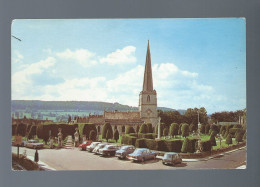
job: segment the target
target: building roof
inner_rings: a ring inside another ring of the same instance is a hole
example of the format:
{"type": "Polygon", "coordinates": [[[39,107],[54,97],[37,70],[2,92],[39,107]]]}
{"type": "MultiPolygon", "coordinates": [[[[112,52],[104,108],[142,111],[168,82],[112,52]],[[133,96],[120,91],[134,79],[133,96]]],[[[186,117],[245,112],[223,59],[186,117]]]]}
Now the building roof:
{"type": "Polygon", "coordinates": [[[153,90],[153,83],[152,74],[151,57],[149,44],[149,40],[148,39],[148,44],[146,58],[145,70],[144,75],[143,87],[143,91],[145,91],[152,92],[153,90]]]}

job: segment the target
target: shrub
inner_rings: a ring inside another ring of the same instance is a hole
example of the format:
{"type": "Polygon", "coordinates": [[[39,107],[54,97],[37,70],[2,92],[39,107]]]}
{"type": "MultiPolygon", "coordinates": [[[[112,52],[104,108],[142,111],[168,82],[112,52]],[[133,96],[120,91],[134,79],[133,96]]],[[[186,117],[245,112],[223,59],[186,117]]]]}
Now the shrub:
{"type": "Polygon", "coordinates": [[[32,139],[34,135],[35,137],[36,134],[36,126],[34,125],[32,125],[27,136],[27,139],[32,139]]]}
{"type": "Polygon", "coordinates": [[[200,133],[201,132],[203,134],[205,134],[205,125],[201,125],[200,133]]]}
{"type": "MultiPolygon", "coordinates": [[[[86,137],[89,141],[90,138],[90,134],[91,130],[94,130],[97,135],[97,130],[96,125],[91,123],[88,123],[84,125],[82,134],[80,134],[81,136],[86,135],[86,137]]],[[[108,127],[112,134],[112,131],[113,133],[111,125],[109,123],[108,127]]],[[[75,133],[75,130],[74,131],[75,133]]]]}
{"type": "Polygon", "coordinates": [[[243,138],[244,141],[246,141],[246,133],[244,133],[243,138]]]}
{"type": "MultiPolygon", "coordinates": [[[[216,146],[216,142],[214,134],[211,134],[210,139],[210,141],[212,146],[216,146]]],[[[213,132],[214,132],[214,131],[213,130],[213,132]]]]}
{"type": "Polygon", "coordinates": [[[209,140],[205,141],[201,141],[201,148],[203,152],[210,151],[211,151],[212,145],[211,146],[211,141],[209,140]]]}
{"type": "Polygon", "coordinates": [[[230,128],[229,131],[229,135],[230,133],[231,137],[235,137],[235,133],[236,134],[239,129],[240,131],[240,128],[230,128]]]}
{"type": "Polygon", "coordinates": [[[218,134],[219,131],[218,126],[214,124],[213,123],[210,127],[210,128],[212,131],[216,131],[218,134]]]}
{"type": "Polygon", "coordinates": [[[226,144],[228,145],[232,144],[232,139],[230,134],[228,134],[226,140],[226,144]]]}
{"type": "Polygon", "coordinates": [[[167,128],[164,128],[163,132],[163,136],[168,136],[169,131],[168,130],[167,128]]]}
{"type": "Polygon", "coordinates": [[[138,134],[136,133],[129,133],[129,137],[130,136],[138,137],[138,134]]]}
{"type": "Polygon", "coordinates": [[[151,139],[144,139],[145,141],[146,147],[149,149],[153,150],[157,150],[158,149],[157,142],[155,140],[151,139]]]}
{"type": "Polygon", "coordinates": [[[114,131],[113,139],[117,142],[119,138],[119,133],[117,129],[114,131]]]}
{"type": "Polygon", "coordinates": [[[220,130],[221,135],[224,129],[225,132],[225,126],[223,124],[220,129],[220,130]]]}
{"type": "Polygon", "coordinates": [[[225,129],[221,131],[223,132],[221,134],[224,138],[225,136],[225,131],[226,133],[225,129]]]}
{"type": "Polygon", "coordinates": [[[113,134],[112,131],[113,133],[112,126],[109,124],[111,123],[105,123],[102,128],[102,138],[105,139],[106,139],[106,136],[108,129],[112,135],[113,134]]]}
{"type": "Polygon", "coordinates": [[[179,125],[178,134],[181,135],[182,134],[181,127],[182,129],[182,124],[179,125]]]}
{"type": "Polygon", "coordinates": [[[138,138],[133,136],[127,135],[122,135],[121,143],[123,144],[134,145],[135,145],[137,139],[138,138]]]}
{"type": "Polygon", "coordinates": [[[235,138],[237,143],[244,141],[243,140],[243,133],[244,132],[241,131],[237,132],[237,133],[235,138]]]}
{"type": "Polygon", "coordinates": [[[17,125],[16,130],[16,134],[24,137],[26,136],[26,130],[27,126],[28,125],[24,124],[21,123],[17,125]]]}
{"type": "Polygon", "coordinates": [[[133,127],[131,126],[127,126],[126,129],[125,134],[135,133],[135,131],[133,127]]]}
{"type": "Polygon", "coordinates": [[[106,138],[105,138],[107,141],[108,143],[108,140],[113,138],[113,135],[111,130],[107,129],[106,136],[106,138]]]}
{"type": "Polygon", "coordinates": [[[179,125],[176,123],[172,123],[170,127],[169,134],[170,136],[174,136],[178,135],[178,133],[179,125]]]}
{"type": "Polygon", "coordinates": [[[89,140],[95,141],[97,136],[97,132],[95,130],[91,130],[89,136],[89,140]]]}
{"type": "Polygon", "coordinates": [[[209,134],[210,125],[208,123],[205,127],[205,134],[209,134]]]}
{"type": "Polygon", "coordinates": [[[211,131],[210,135],[215,137],[217,135],[217,131],[211,131]]]}
{"type": "Polygon", "coordinates": [[[189,125],[185,123],[186,124],[182,124],[182,130],[181,128],[182,134],[183,137],[189,136],[189,125]]]}
{"type": "Polygon", "coordinates": [[[146,124],[147,128],[147,133],[153,133],[153,128],[151,123],[147,123],[149,124],[146,124]]]}
{"type": "Polygon", "coordinates": [[[185,139],[182,145],[181,152],[185,153],[189,152],[187,153],[193,153],[195,152],[195,148],[196,142],[198,140],[194,139],[185,138],[185,139]]]}
{"type": "Polygon", "coordinates": [[[142,124],[139,130],[139,133],[148,133],[148,128],[146,124],[142,124]]]}
{"type": "Polygon", "coordinates": [[[196,128],[194,124],[190,124],[189,128],[189,132],[192,132],[196,130],[196,128]]]}
{"type": "Polygon", "coordinates": [[[155,139],[156,135],[157,134],[152,133],[148,133],[144,134],[145,133],[139,133],[138,136],[138,138],[142,138],[151,139],[155,139]]]}
{"type": "Polygon", "coordinates": [[[135,145],[135,147],[140,148],[147,148],[145,143],[145,139],[137,139],[135,145]]]}

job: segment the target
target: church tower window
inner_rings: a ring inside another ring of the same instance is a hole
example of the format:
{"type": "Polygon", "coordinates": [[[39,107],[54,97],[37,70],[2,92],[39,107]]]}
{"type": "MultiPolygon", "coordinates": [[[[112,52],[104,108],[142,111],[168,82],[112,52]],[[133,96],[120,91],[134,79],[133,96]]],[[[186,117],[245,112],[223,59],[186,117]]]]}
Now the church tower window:
{"type": "Polygon", "coordinates": [[[148,95],[147,98],[147,102],[150,102],[150,95],[148,95]]]}

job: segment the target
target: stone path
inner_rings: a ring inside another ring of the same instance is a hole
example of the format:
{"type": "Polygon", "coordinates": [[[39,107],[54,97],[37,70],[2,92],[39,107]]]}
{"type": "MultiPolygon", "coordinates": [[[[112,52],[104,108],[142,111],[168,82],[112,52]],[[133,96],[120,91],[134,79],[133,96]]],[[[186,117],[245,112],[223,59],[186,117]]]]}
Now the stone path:
{"type": "Polygon", "coordinates": [[[70,149],[74,147],[74,145],[73,141],[72,136],[68,136],[67,141],[65,145],[65,146],[66,149],[70,149]]]}

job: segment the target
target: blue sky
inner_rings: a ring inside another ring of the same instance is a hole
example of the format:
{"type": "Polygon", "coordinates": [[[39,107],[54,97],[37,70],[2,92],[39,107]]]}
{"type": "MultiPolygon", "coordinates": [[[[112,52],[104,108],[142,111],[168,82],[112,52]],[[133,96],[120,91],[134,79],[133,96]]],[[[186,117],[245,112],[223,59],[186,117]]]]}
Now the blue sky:
{"type": "Polygon", "coordinates": [[[133,106],[138,106],[138,98],[142,85],[148,38],[150,43],[153,70],[154,88],[157,92],[158,106],[169,107],[176,109],[186,109],[192,107],[205,107],[209,113],[220,111],[231,111],[246,108],[246,41],[245,18],[209,18],[207,19],[91,19],[63,20],[15,20],[12,25],[12,34],[22,40],[21,42],[12,37],[12,99],[97,101],[116,102],[133,106]]]}

